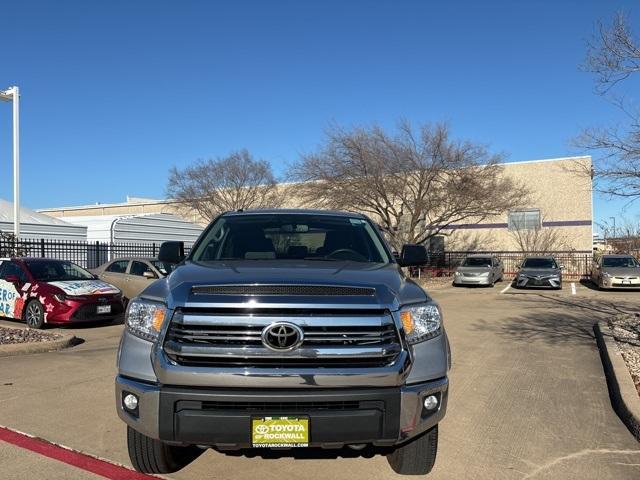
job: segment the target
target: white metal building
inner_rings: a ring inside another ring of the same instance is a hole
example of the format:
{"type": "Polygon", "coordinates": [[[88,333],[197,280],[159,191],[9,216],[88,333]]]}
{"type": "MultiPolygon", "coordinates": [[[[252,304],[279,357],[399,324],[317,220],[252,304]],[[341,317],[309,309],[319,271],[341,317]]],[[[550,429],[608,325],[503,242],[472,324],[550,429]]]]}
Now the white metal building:
{"type": "MultiPolygon", "coordinates": [[[[87,237],[87,227],[80,224],[74,224],[32,210],[25,207],[20,207],[20,238],[29,238],[63,240],[73,240],[86,241],[87,237]]],[[[0,231],[8,233],[13,233],[14,229],[14,214],[13,203],[0,198],[0,231]]]]}
{"type": "Polygon", "coordinates": [[[184,241],[188,245],[193,244],[203,230],[203,226],[188,221],[176,215],[161,213],[157,214],[87,216],[78,216],[58,217],[72,224],[87,227],[87,240],[91,242],[99,241],[103,243],[159,243],[172,240],[184,241]]]}

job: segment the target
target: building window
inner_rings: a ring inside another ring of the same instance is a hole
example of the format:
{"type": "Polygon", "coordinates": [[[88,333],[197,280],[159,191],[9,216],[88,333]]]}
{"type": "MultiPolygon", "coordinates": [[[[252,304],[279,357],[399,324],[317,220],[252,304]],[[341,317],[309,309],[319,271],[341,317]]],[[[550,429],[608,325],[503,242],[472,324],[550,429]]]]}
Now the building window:
{"type": "Polygon", "coordinates": [[[529,209],[527,210],[514,210],[509,212],[508,217],[508,229],[513,231],[516,230],[536,230],[541,228],[541,214],[540,209],[529,209]]]}

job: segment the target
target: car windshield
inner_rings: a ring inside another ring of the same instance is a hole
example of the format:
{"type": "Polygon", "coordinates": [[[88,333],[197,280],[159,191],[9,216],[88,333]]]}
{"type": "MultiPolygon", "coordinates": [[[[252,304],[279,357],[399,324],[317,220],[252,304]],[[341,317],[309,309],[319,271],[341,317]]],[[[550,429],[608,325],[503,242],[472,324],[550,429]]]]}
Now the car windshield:
{"type": "Polygon", "coordinates": [[[491,257],[468,257],[463,262],[462,266],[473,267],[491,267],[491,257]]]}
{"type": "Polygon", "coordinates": [[[156,269],[163,275],[166,276],[170,274],[173,270],[175,267],[175,265],[170,263],[157,260],[150,261],[156,269]]]}
{"type": "Polygon", "coordinates": [[[208,230],[202,240],[196,246],[190,259],[203,262],[233,260],[294,260],[350,261],[369,263],[388,263],[390,259],[380,236],[368,220],[362,218],[314,214],[246,214],[220,217],[208,230]]]}
{"type": "Polygon", "coordinates": [[[27,260],[25,263],[32,276],[38,281],[46,282],[55,281],[66,281],[89,280],[94,279],[93,275],[70,261],[50,260],[27,260]]]}
{"type": "Polygon", "coordinates": [[[554,259],[550,258],[526,258],[522,265],[522,268],[527,268],[554,269],[558,268],[556,263],[554,259]]]}
{"type": "Polygon", "coordinates": [[[637,260],[633,257],[629,256],[630,257],[603,257],[603,267],[622,268],[631,268],[640,266],[637,260]]]}

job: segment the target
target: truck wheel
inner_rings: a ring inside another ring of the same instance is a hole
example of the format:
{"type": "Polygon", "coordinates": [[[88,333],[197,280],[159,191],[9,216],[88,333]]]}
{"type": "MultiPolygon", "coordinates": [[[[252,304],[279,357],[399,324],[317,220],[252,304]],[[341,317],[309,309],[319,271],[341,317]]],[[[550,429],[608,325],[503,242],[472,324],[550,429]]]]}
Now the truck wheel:
{"type": "Polygon", "coordinates": [[[36,329],[42,329],[44,325],[44,309],[42,305],[39,301],[34,299],[28,302],[25,308],[23,316],[24,320],[28,327],[36,329]]]}
{"type": "Polygon", "coordinates": [[[436,425],[423,435],[407,443],[396,448],[391,454],[387,455],[387,459],[390,466],[396,473],[406,475],[426,475],[431,471],[435,463],[437,451],[438,435],[438,426],[436,425]]]}
{"type": "Polygon", "coordinates": [[[127,426],[127,439],[129,456],[133,466],[138,472],[152,474],[164,474],[176,472],[186,466],[194,460],[204,451],[196,447],[181,447],[168,445],[160,441],[146,436],[127,426]]]}

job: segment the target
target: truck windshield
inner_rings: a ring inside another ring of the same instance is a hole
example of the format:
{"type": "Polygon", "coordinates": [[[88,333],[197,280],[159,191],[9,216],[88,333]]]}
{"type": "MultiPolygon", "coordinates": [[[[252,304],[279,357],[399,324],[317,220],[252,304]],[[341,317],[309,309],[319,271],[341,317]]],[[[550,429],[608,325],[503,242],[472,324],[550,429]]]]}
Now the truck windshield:
{"type": "Polygon", "coordinates": [[[379,235],[367,219],[325,215],[299,214],[245,214],[219,217],[195,247],[191,259],[199,262],[233,260],[302,260],[347,261],[371,263],[388,263],[390,259],[379,235]]]}

